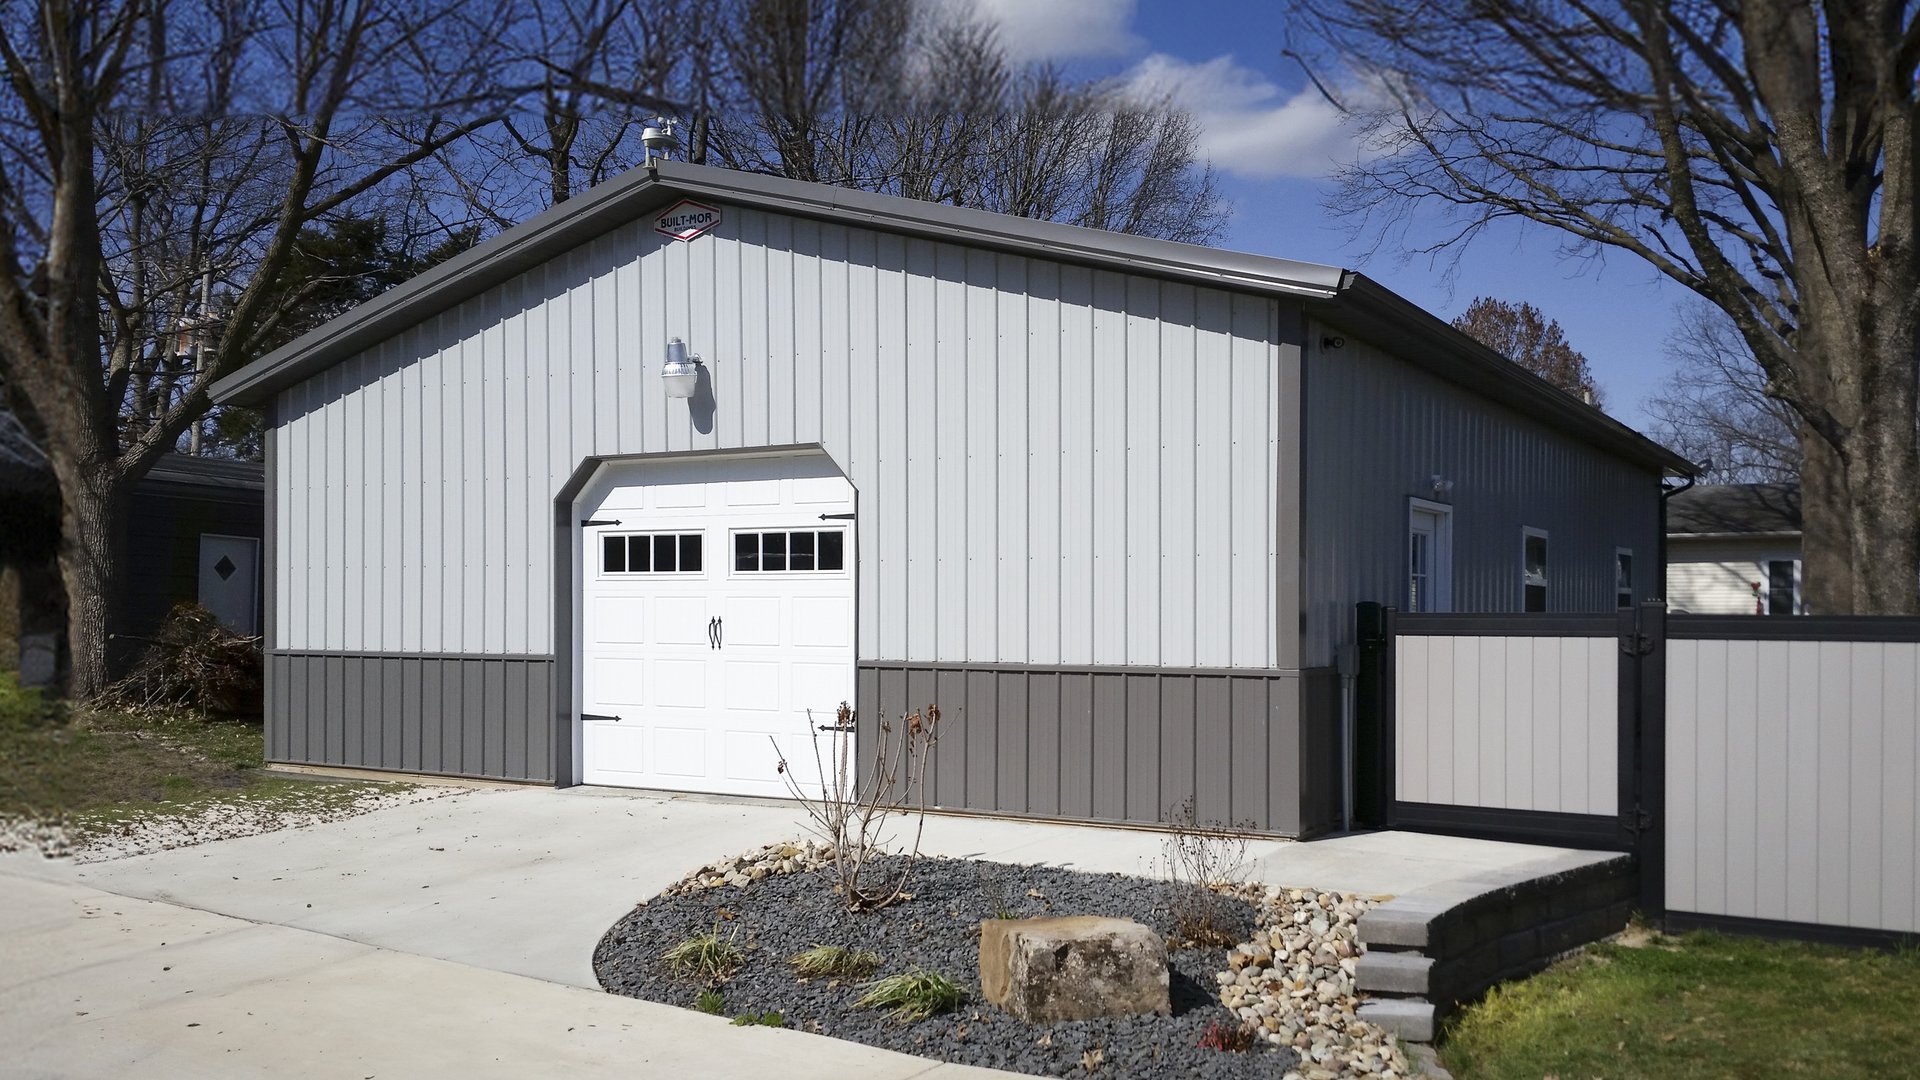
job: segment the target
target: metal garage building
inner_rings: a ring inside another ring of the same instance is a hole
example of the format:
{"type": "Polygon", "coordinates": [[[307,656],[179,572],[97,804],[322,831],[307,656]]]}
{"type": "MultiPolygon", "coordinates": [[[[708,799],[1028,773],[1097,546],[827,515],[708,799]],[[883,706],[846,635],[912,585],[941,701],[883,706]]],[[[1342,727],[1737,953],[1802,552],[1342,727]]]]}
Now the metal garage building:
{"type": "Polygon", "coordinates": [[[1363,598],[1428,609],[1596,611],[1656,591],[1660,476],[1687,463],[1500,359],[1364,277],[1346,271],[669,162],[634,172],[520,226],[323,327],[216,386],[216,397],[269,409],[268,755],[271,760],[544,781],[777,795],[769,735],[795,746],[844,699],[872,718],[937,700],[949,724],[931,773],[932,800],[946,807],[1080,819],[1153,821],[1190,796],[1202,814],[1292,835],[1323,830],[1338,808],[1337,654],[1363,598]]]}

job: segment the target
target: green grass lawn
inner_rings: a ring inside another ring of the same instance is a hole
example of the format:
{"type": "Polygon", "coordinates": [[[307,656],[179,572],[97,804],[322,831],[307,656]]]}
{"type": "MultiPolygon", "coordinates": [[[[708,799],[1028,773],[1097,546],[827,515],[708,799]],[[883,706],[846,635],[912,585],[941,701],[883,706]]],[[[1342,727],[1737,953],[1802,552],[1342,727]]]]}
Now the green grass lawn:
{"type": "Polygon", "coordinates": [[[1745,1078],[1785,1076],[1864,1078],[1920,1076],[1920,954],[1879,952],[1701,934],[1672,937],[1640,934],[1637,943],[1601,943],[1531,979],[1503,986],[1453,1020],[1441,1050],[1442,1062],[1461,1080],[1633,1078],[1745,1078]]]}
{"type": "Polygon", "coordinates": [[[134,710],[68,706],[44,700],[38,691],[20,689],[12,673],[0,672],[0,814],[64,822],[75,841],[120,828],[136,817],[190,815],[218,802],[240,802],[272,809],[324,810],[351,802],[367,791],[387,785],[306,781],[263,774],[263,733],[259,721],[203,717],[187,710],[134,710]]]}

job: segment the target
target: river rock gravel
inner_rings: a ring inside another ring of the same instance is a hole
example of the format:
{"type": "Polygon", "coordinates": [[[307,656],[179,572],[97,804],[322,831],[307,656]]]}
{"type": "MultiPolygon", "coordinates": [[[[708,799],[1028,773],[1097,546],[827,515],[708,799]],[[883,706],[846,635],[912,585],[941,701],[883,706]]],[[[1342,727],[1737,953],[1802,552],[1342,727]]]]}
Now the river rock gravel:
{"type": "MultiPolygon", "coordinates": [[[[1293,1049],[1262,1040],[1243,1053],[1200,1047],[1209,1024],[1235,1029],[1240,1019],[1221,1005],[1215,974],[1227,970],[1225,949],[1186,949],[1169,953],[1173,1015],[1030,1025],[978,999],[978,927],[983,918],[1094,915],[1134,919],[1168,936],[1182,885],[1128,876],[954,859],[921,859],[910,888],[912,899],[876,912],[848,913],[831,890],[831,869],[766,873],[747,885],[674,890],[636,908],[607,931],[594,953],[596,975],[608,991],[688,1007],[707,983],[669,974],[660,953],[692,935],[717,929],[745,952],[744,966],[718,986],[728,1015],[777,1011],[795,1028],[941,1060],[1041,1075],[1120,1077],[1283,1077],[1298,1063],[1293,1049]],[[971,999],[958,1010],[915,1023],[899,1022],[880,1011],[856,1009],[860,986],[830,980],[800,981],[786,968],[786,957],[818,944],[870,949],[883,957],[877,978],[921,965],[965,986],[971,999]]],[[[1228,927],[1244,941],[1256,931],[1256,906],[1240,898],[1221,897],[1228,927]]],[[[727,874],[710,865],[702,881],[727,874]]]]}

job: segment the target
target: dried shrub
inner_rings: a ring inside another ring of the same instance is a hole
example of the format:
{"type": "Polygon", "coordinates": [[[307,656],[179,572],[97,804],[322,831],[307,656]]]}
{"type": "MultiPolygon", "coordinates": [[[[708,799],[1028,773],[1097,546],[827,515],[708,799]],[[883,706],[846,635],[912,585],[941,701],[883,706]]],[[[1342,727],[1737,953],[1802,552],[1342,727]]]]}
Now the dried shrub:
{"type": "Polygon", "coordinates": [[[939,733],[940,709],[931,704],[896,721],[881,718],[870,758],[873,768],[862,778],[854,753],[855,711],[843,701],[832,725],[811,725],[818,788],[799,780],[775,741],[778,769],[791,793],[808,814],[813,829],[831,849],[833,885],[851,911],[878,910],[909,896],[906,890],[919,855],[926,808],[924,778],[939,733]],[[894,838],[888,831],[897,817],[914,817],[913,843],[889,860],[894,838]]]}
{"type": "Polygon", "coordinates": [[[1224,1025],[1216,1020],[1210,1022],[1197,1043],[1198,1048],[1230,1052],[1249,1052],[1255,1044],[1255,1034],[1248,1025],[1224,1025]]]}
{"type": "Polygon", "coordinates": [[[1168,880],[1175,885],[1172,917],[1176,939],[1188,947],[1230,947],[1240,940],[1238,927],[1229,914],[1234,901],[1226,894],[1243,873],[1251,824],[1232,825],[1198,820],[1193,801],[1189,799],[1169,815],[1172,832],[1163,844],[1168,880]]]}
{"type": "Polygon", "coordinates": [[[208,713],[256,716],[262,712],[262,659],[260,638],[237,634],[225,627],[213,613],[197,603],[176,604],[128,675],[107,689],[104,699],[110,704],[134,707],[188,707],[208,713]]]}

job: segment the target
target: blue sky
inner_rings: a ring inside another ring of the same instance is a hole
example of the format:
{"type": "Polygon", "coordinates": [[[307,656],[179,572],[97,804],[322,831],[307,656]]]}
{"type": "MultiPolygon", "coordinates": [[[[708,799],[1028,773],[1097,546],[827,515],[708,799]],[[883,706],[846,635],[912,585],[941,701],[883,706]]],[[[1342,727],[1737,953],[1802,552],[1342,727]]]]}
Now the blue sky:
{"type": "Polygon", "coordinates": [[[1643,402],[1665,375],[1665,342],[1686,291],[1660,279],[1649,266],[1623,252],[1579,260],[1564,255],[1560,235],[1544,228],[1506,227],[1484,233],[1467,248],[1450,282],[1447,262],[1402,254],[1432,231],[1430,214],[1414,221],[1409,244],[1376,246],[1373,233],[1355,237],[1349,225],[1322,205],[1333,163],[1354,151],[1353,135],[1282,54],[1286,33],[1284,0],[966,0],[999,28],[1002,41],[1016,60],[1057,62],[1077,74],[1115,77],[1171,94],[1207,125],[1202,147],[1214,164],[1235,212],[1220,246],[1358,269],[1442,317],[1451,318],[1479,294],[1532,303],[1564,326],[1569,342],[1588,356],[1612,414],[1635,426],[1644,426],[1643,402]]]}

